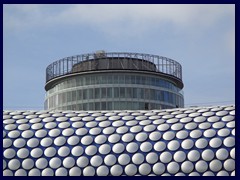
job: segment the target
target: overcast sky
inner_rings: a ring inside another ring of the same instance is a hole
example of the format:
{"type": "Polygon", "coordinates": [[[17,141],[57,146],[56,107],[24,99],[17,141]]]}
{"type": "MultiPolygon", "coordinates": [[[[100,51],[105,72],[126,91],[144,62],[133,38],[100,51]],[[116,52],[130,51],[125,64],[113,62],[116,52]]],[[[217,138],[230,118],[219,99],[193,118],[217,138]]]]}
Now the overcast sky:
{"type": "Polygon", "coordinates": [[[166,5],[162,4],[156,5],[91,5],[32,5],[12,5],[4,4],[3,9],[3,100],[4,109],[43,109],[45,94],[45,69],[52,62],[68,56],[87,53],[92,53],[98,50],[104,50],[108,52],[131,52],[146,53],[168,57],[181,63],[183,70],[185,105],[212,105],[233,104],[235,100],[235,5],[226,4],[216,5],[166,5]]]}

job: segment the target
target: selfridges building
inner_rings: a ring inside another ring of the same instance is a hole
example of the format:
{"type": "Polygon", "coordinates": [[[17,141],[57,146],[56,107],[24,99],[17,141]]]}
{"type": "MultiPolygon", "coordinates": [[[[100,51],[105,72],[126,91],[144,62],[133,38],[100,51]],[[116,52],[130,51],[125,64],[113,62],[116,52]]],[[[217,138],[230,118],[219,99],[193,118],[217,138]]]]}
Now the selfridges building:
{"type": "Polygon", "coordinates": [[[3,176],[53,176],[119,176],[123,175],[132,176],[138,175],[163,176],[235,176],[235,106],[216,106],[212,107],[182,108],[173,109],[157,110],[87,111],[3,111],[3,176]]]}

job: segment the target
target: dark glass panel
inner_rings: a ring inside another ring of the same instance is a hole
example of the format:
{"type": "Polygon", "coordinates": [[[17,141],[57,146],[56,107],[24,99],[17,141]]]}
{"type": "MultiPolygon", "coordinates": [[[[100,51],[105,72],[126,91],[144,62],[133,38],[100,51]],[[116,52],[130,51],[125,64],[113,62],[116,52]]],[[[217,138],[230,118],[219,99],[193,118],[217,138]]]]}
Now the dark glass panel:
{"type": "Polygon", "coordinates": [[[77,100],[82,100],[83,99],[82,96],[82,90],[77,90],[77,100]]]}
{"type": "Polygon", "coordinates": [[[112,94],[113,88],[107,88],[107,98],[112,98],[113,96],[113,92],[112,94]]]}
{"type": "Polygon", "coordinates": [[[126,90],[126,98],[133,98],[132,89],[133,88],[127,87],[126,90]]]}
{"type": "Polygon", "coordinates": [[[114,89],[114,98],[119,98],[119,89],[120,88],[116,87],[114,89]]]}
{"type": "Polygon", "coordinates": [[[125,88],[124,87],[120,87],[120,98],[125,98],[126,97],[125,94],[125,88]]]}
{"type": "Polygon", "coordinates": [[[100,88],[95,88],[95,99],[99,99],[100,97],[100,88]]]}
{"type": "Polygon", "coordinates": [[[106,88],[101,88],[101,96],[102,94],[101,98],[106,98],[107,94],[106,92],[106,88]]]}

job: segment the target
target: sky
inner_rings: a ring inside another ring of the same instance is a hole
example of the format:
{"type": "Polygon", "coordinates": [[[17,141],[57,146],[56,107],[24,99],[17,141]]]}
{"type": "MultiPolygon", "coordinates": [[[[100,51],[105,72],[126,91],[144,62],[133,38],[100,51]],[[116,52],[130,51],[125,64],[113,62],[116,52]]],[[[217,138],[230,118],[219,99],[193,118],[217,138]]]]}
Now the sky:
{"type": "Polygon", "coordinates": [[[108,52],[131,52],[153,54],[167,57],[177,61],[182,65],[183,72],[185,107],[191,106],[222,105],[235,103],[235,5],[231,4],[154,4],[150,5],[144,4],[100,4],[96,5],[82,4],[52,4],[3,4],[3,109],[17,110],[22,109],[32,109],[39,110],[43,109],[45,94],[45,77],[46,67],[54,61],[70,56],[88,53],[93,53],[98,50],[104,50],[108,52]]]}

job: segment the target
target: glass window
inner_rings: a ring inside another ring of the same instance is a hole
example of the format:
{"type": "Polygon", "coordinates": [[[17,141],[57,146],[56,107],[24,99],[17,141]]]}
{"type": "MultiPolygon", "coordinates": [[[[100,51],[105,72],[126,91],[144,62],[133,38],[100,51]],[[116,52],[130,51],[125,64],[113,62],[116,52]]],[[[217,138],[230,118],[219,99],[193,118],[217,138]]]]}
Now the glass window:
{"type": "Polygon", "coordinates": [[[151,77],[146,77],[146,85],[151,85],[151,77]]]}
{"type": "Polygon", "coordinates": [[[139,108],[140,110],[144,110],[145,108],[145,103],[144,102],[140,102],[139,104],[139,108]]]}
{"type": "Polygon", "coordinates": [[[82,109],[82,104],[77,104],[77,110],[82,110],[83,108],[82,109]]]}
{"type": "Polygon", "coordinates": [[[168,92],[164,91],[164,100],[165,102],[169,102],[169,97],[168,94],[169,96],[168,92]]]}
{"type": "Polygon", "coordinates": [[[76,79],[74,77],[71,81],[71,87],[76,87],[76,79]]]}
{"type": "Polygon", "coordinates": [[[88,110],[94,110],[93,105],[95,104],[93,103],[89,103],[89,106],[88,110]]]}
{"type": "Polygon", "coordinates": [[[130,110],[132,109],[132,102],[128,101],[127,104],[126,108],[127,106],[127,108],[125,109],[130,110]]]}
{"type": "Polygon", "coordinates": [[[150,89],[150,98],[151,100],[155,100],[156,98],[156,94],[155,96],[156,90],[150,89]]]}
{"type": "Polygon", "coordinates": [[[160,91],[160,97],[161,101],[164,101],[164,91],[160,91]]]}
{"type": "Polygon", "coordinates": [[[111,75],[109,75],[107,76],[108,80],[108,84],[112,84],[113,82],[113,76],[111,75]]]}
{"type": "Polygon", "coordinates": [[[126,88],[126,98],[132,98],[133,97],[132,92],[132,88],[128,88],[130,87],[126,88]]]}
{"type": "Polygon", "coordinates": [[[77,90],[77,100],[82,100],[82,90],[77,90]]]}
{"type": "Polygon", "coordinates": [[[100,102],[96,102],[95,105],[95,110],[100,110],[100,102]]]}
{"type": "Polygon", "coordinates": [[[101,96],[102,94],[101,98],[106,98],[106,93],[107,95],[106,90],[106,88],[101,88],[101,96]]]}
{"type": "Polygon", "coordinates": [[[156,104],[155,108],[157,109],[161,109],[161,105],[160,104],[156,104]]]}
{"type": "Polygon", "coordinates": [[[165,87],[164,84],[164,80],[161,79],[159,80],[160,84],[161,87],[165,87]]]}
{"type": "Polygon", "coordinates": [[[67,88],[70,88],[71,86],[71,80],[67,80],[67,88]]]}
{"type": "Polygon", "coordinates": [[[156,97],[158,101],[161,101],[161,95],[160,91],[156,91],[156,97]]]}
{"type": "Polygon", "coordinates": [[[156,78],[156,86],[160,86],[160,82],[159,78],[156,78]]]}
{"type": "Polygon", "coordinates": [[[145,84],[143,85],[147,84],[146,80],[147,82],[147,78],[143,76],[142,79],[142,84],[145,84]]]}
{"type": "Polygon", "coordinates": [[[68,88],[68,84],[66,80],[64,83],[64,89],[67,89],[68,88]]]}
{"type": "Polygon", "coordinates": [[[140,99],[144,99],[144,90],[145,89],[139,88],[137,90],[137,97],[140,99]]]}
{"type": "Polygon", "coordinates": [[[72,91],[72,101],[76,101],[76,91],[72,91]]]}
{"type": "Polygon", "coordinates": [[[117,102],[113,102],[114,108],[114,110],[120,110],[120,107],[119,104],[120,106],[119,102],[115,101],[117,102]]]}
{"type": "Polygon", "coordinates": [[[114,83],[113,81],[114,84],[119,84],[118,81],[118,75],[113,75],[113,79],[114,83]]]}
{"type": "Polygon", "coordinates": [[[93,97],[93,89],[89,89],[88,92],[89,90],[89,97],[87,98],[91,99],[95,99],[93,97]]]}
{"type": "Polygon", "coordinates": [[[114,89],[114,98],[119,98],[119,89],[120,88],[116,87],[114,89]]]}
{"type": "Polygon", "coordinates": [[[63,83],[63,88],[66,89],[67,89],[67,81],[66,79],[63,83]]]}
{"type": "Polygon", "coordinates": [[[102,78],[102,84],[107,84],[108,82],[107,75],[103,75],[102,78]]]}
{"type": "Polygon", "coordinates": [[[150,89],[143,89],[145,90],[144,95],[145,95],[145,99],[150,99],[150,89]]]}
{"type": "Polygon", "coordinates": [[[170,83],[166,81],[167,83],[167,88],[170,89],[170,83]]]}
{"type": "Polygon", "coordinates": [[[107,98],[112,98],[113,93],[112,92],[113,88],[107,88],[107,98]]]}
{"type": "Polygon", "coordinates": [[[112,102],[107,102],[107,109],[109,110],[113,110],[112,106],[112,102]]]}
{"type": "Polygon", "coordinates": [[[154,86],[155,86],[155,78],[153,76],[151,79],[151,85],[154,86]]]}
{"type": "Polygon", "coordinates": [[[119,105],[120,110],[126,110],[127,109],[126,106],[126,102],[125,101],[121,101],[120,100],[119,105]]]}
{"type": "Polygon", "coordinates": [[[95,99],[99,99],[100,97],[100,88],[95,88],[95,99]]]}
{"type": "Polygon", "coordinates": [[[76,86],[82,86],[82,84],[81,77],[77,77],[76,80],[76,86]]]}
{"type": "Polygon", "coordinates": [[[57,95],[55,95],[53,96],[54,100],[54,107],[56,107],[57,103],[57,95]]]}
{"type": "Polygon", "coordinates": [[[156,104],[155,103],[151,103],[150,106],[151,109],[156,109],[156,104]]]}
{"type": "Polygon", "coordinates": [[[144,105],[144,109],[147,110],[151,109],[150,108],[150,104],[149,103],[145,103],[144,105]]]}
{"type": "Polygon", "coordinates": [[[58,83],[57,86],[57,90],[61,90],[61,83],[58,83]]]}
{"type": "Polygon", "coordinates": [[[141,109],[139,107],[139,103],[137,102],[132,102],[132,110],[136,110],[141,109]]]}
{"type": "Polygon", "coordinates": [[[178,95],[172,94],[173,96],[173,104],[176,104],[176,96],[178,95]]]}
{"type": "Polygon", "coordinates": [[[66,93],[62,93],[62,102],[63,104],[66,103],[66,93]]]}
{"type": "Polygon", "coordinates": [[[178,107],[183,107],[183,102],[181,97],[179,95],[178,97],[177,100],[178,98],[178,103],[176,103],[180,106],[178,107]]]}
{"type": "Polygon", "coordinates": [[[51,96],[48,100],[49,104],[49,108],[52,108],[52,98],[51,96]]]}
{"type": "Polygon", "coordinates": [[[88,91],[89,90],[85,89],[83,91],[83,97],[84,101],[86,99],[88,99],[88,91]]]}
{"type": "Polygon", "coordinates": [[[71,91],[69,92],[67,92],[67,102],[71,102],[72,101],[72,97],[71,93],[72,95],[71,91]]]}
{"type": "Polygon", "coordinates": [[[86,85],[86,78],[84,77],[82,77],[82,84],[83,86],[86,85]]]}
{"type": "Polygon", "coordinates": [[[125,98],[125,88],[124,87],[120,87],[120,98],[125,98]]]}
{"type": "Polygon", "coordinates": [[[106,102],[101,102],[101,110],[106,110],[106,102]]]}
{"type": "Polygon", "coordinates": [[[96,76],[96,84],[101,84],[101,81],[102,77],[100,76],[96,76]]]}
{"type": "Polygon", "coordinates": [[[76,104],[75,104],[73,105],[72,106],[72,110],[76,110],[76,104]]]}
{"type": "Polygon", "coordinates": [[[140,76],[136,76],[136,84],[141,84],[141,77],[140,76]]]}
{"type": "Polygon", "coordinates": [[[138,98],[137,94],[138,94],[137,88],[133,88],[133,98],[138,98]]]}
{"type": "Polygon", "coordinates": [[[88,110],[88,103],[83,103],[83,110],[88,110]]]}
{"type": "Polygon", "coordinates": [[[58,94],[58,103],[61,104],[62,104],[62,93],[58,94]]]}
{"type": "Polygon", "coordinates": [[[169,85],[169,84],[166,80],[165,83],[165,88],[170,88],[168,87],[169,85]]]}
{"type": "Polygon", "coordinates": [[[129,75],[125,75],[125,80],[126,84],[131,84],[131,76],[129,75]]]}
{"type": "Polygon", "coordinates": [[[172,85],[172,90],[176,92],[177,92],[177,89],[174,84],[170,84],[172,85]]]}
{"type": "Polygon", "coordinates": [[[50,97],[49,100],[49,107],[52,108],[52,97],[50,97]]]}
{"type": "Polygon", "coordinates": [[[180,96],[176,96],[176,104],[179,105],[180,105],[180,96]]]}
{"type": "Polygon", "coordinates": [[[90,82],[91,80],[90,76],[86,76],[85,81],[86,81],[86,85],[90,85],[92,83],[90,82]]]}
{"type": "Polygon", "coordinates": [[[96,84],[95,81],[95,76],[91,76],[91,83],[92,85],[96,84]]]}
{"type": "Polygon", "coordinates": [[[172,103],[173,103],[173,94],[172,93],[168,93],[169,95],[169,102],[172,103]]]}
{"type": "Polygon", "coordinates": [[[167,81],[166,83],[165,79],[163,83],[165,88],[167,88],[167,81]]]}
{"type": "Polygon", "coordinates": [[[135,84],[136,83],[135,80],[135,76],[133,75],[131,75],[131,84],[135,84]]]}
{"type": "Polygon", "coordinates": [[[61,83],[59,83],[58,86],[58,90],[61,90],[61,83]]]}
{"type": "Polygon", "coordinates": [[[125,82],[124,75],[120,75],[119,78],[119,84],[125,84],[125,82]]]}

